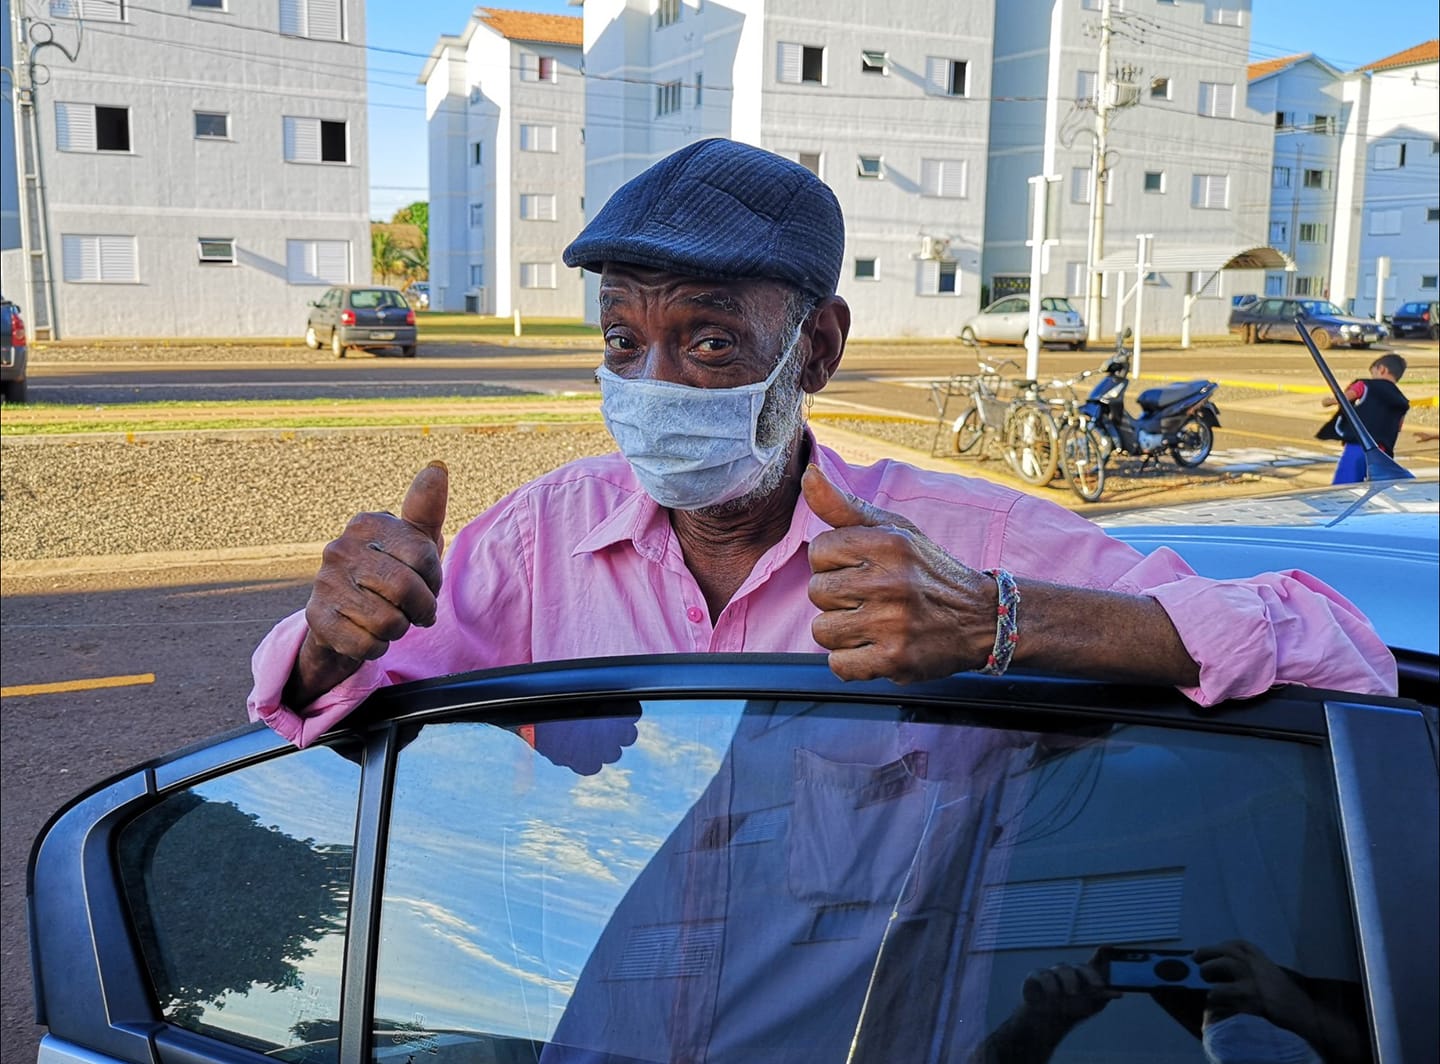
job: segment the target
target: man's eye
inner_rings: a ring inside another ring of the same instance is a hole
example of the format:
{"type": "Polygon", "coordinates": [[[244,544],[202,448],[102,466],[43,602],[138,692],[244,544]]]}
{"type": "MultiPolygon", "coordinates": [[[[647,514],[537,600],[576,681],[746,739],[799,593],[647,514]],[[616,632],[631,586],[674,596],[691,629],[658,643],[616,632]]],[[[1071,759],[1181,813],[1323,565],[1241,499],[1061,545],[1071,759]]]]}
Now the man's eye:
{"type": "Polygon", "coordinates": [[[630,337],[619,334],[613,334],[605,336],[605,341],[607,349],[615,351],[628,351],[633,350],[635,346],[633,341],[630,337]]]}
{"type": "Polygon", "coordinates": [[[725,337],[706,337],[699,340],[695,343],[696,349],[706,353],[720,353],[728,351],[733,347],[732,341],[725,337]]]}

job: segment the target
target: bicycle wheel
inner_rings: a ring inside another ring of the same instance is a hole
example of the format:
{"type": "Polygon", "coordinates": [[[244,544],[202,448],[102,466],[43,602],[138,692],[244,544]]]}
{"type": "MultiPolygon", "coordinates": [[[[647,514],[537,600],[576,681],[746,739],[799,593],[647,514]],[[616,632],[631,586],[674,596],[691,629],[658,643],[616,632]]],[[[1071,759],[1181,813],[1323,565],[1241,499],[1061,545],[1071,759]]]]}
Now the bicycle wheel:
{"type": "Polygon", "coordinates": [[[1072,489],[1084,502],[1095,502],[1099,500],[1103,492],[1105,476],[1105,454],[1099,432],[1091,426],[1066,425],[1060,432],[1058,447],[1062,469],[1072,489]]]}
{"type": "Polygon", "coordinates": [[[1198,416],[1192,416],[1181,426],[1171,450],[1172,456],[1177,464],[1185,468],[1192,468],[1201,465],[1209,455],[1213,447],[1213,431],[1208,423],[1198,416]]]}
{"type": "Polygon", "coordinates": [[[984,428],[978,411],[973,407],[960,415],[955,422],[953,437],[955,453],[964,454],[972,450],[982,437],[984,428]]]}
{"type": "Polygon", "coordinates": [[[1005,455],[1015,473],[1028,483],[1039,485],[1047,484],[1054,477],[1058,462],[1057,435],[1053,419],[1045,407],[1026,404],[1015,409],[1005,423],[1005,455]]]}

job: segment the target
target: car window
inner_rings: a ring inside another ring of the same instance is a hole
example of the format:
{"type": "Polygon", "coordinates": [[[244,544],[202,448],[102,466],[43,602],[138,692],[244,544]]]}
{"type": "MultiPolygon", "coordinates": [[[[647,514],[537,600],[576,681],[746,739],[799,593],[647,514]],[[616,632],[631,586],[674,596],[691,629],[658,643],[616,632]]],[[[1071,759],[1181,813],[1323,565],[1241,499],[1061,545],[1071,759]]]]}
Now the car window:
{"type": "Polygon", "coordinates": [[[395,308],[407,306],[398,292],[387,289],[355,289],[350,294],[350,305],[356,309],[395,308]]]}
{"type": "MultiPolygon", "coordinates": [[[[1286,300],[1265,300],[1261,305],[1260,312],[1263,316],[1272,317],[1278,317],[1285,313],[1287,308],[1286,300]]],[[[1293,317],[1293,309],[1289,311],[1293,317]]]]}
{"type": "Polygon", "coordinates": [[[425,1051],[467,1060],[836,1060],[927,1059],[1199,1061],[1204,989],[1194,989],[1192,949],[1222,945],[1304,997],[1309,1007],[1366,1037],[1356,953],[1325,751],[1321,745],[1138,725],[1067,734],[1003,730],[937,719],[894,705],[652,700],[635,706],[638,738],[603,769],[592,754],[625,730],[634,714],[614,711],[536,726],[532,740],[483,723],[427,724],[399,753],[386,851],[371,1059],[378,1063],[425,1051]],[[1035,1010],[1074,1008],[1027,984],[1029,974],[1102,962],[1118,991],[1046,1056],[1006,1042],[1034,1029],[1035,1010]],[[580,761],[588,776],[552,762],[580,761]]]}
{"type": "Polygon", "coordinates": [[[1074,308],[1067,298],[1052,298],[1048,297],[1041,300],[1041,309],[1054,312],[1074,312],[1074,308]]]}
{"type": "Polygon", "coordinates": [[[328,747],[316,747],[247,767],[168,796],[123,829],[119,838],[119,866],[125,894],[161,1013],[170,1023],[286,1060],[318,1064],[336,1059],[342,965],[360,773],[359,764],[328,747]]]}

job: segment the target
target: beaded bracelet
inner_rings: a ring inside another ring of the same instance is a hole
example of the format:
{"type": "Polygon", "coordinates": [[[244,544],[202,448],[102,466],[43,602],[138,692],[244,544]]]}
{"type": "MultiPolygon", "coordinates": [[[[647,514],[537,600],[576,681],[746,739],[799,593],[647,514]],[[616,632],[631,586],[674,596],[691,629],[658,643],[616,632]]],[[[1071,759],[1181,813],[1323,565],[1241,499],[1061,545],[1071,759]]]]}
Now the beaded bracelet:
{"type": "Polygon", "coordinates": [[[996,580],[998,596],[996,636],[994,646],[984,666],[977,670],[982,674],[996,676],[1004,674],[1011,663],[1018,640],[1018,609],[1020,594],[1012,574],[1003,569],[989,569],[982,572],[996,580]]]}

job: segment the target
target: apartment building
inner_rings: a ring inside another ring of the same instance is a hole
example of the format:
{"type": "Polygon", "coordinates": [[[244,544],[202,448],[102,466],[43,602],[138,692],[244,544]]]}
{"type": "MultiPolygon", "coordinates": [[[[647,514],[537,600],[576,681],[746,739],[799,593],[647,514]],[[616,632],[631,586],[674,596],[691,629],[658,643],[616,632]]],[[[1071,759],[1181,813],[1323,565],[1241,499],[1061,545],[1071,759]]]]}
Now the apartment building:
{"type": "Polygon", "coordinates": [[[478,7],[459,36],[441,36],[419,76],[426,89],[429,148],[431,309],[499,315],[581,316],[585,288],[579,271],[567,269],[560,258],[564,247],[584,225],[585,90],[581,19],[478,7]]]}
{"type": "Polygon", "coordinates": [[[1332,242],[1341,174],[1341,133],[1356,119],[1344,98],[1345,73],[1309,53],[1268,60],[1249,66],[1249,108],[1258,115],[1273,114],[1274,144],[1267,243],[1286,253],[1296,266],[1293,271],[1272,270],[1265,272],[1264,295],[1329,297],[1330,289],[1332,242]]]}
{"type": "MultiPolygon", "coordinates": [[[[1232,293],[1257,290],[1264,280],[1257,270],[1220,269],[1230,253],[1266,245],[1273,146],[1272,125],[1246,107],[1250,0],[1144,0],[1007,0],[996,23],[989,192],[986,208],[984,266],[987,289],[994,294],[1028,286],[1031,254],[1028,178],[1046,171],[1059,179],[1051,193],[1044,279],[1046,293],[1068,295],[1081,307],[1087,294],[1093,199],[1103,183],[1103,237],[1096,261],[1134,264],[1141,234],[1153,235],[1140,321],[1135,319],[1133,302],[1124,308],[1125,322],[1147,333],[1177,334],[1188,311],[1190,330],[1199,333],[1224,333],[1232,293]],[[1096,108],[1102,92],[1108,109],[1103,182],[1095,174],[1096,108]],[[1108,68],[1102,73],[1100,59],[1104,18],[1110,20],[1108,68]]],[[[1115,326],[1119,274],[1110,273],[1098,312],[1089,311],[1101,336],[1110,337],[1115,326]]]]}
{"type": "Polygon", "coordinates": [[[19,175],[19,198],[40,222],[26,227],[29,250],[44,249],[26,304],[53,297],[54,329],[59,337],[174,336],[211,337],[300,335],[308,302],[328,284],[370,280],[363,0],[284,0],[261,6],[217,0],[50,0],[30,3],[13,22],[34,71],[32,131],[21,107],[17,143],[39,143],[36,171],[19,175]]]}
{"type": "Polygon", "coordinates": [[[585,99],[585,199],[598,207],[624,182],[675,149],[700,138],[724,135],[792,158],[816,173],[835,191],[847,221],[847,242],[840,291],[854,310],[853,336],[954,336],[979,306],[990,95],[990,44],[996,12],[992,5],[934,5],[902,0],[883,7],[849,5],[841,12],[817,0],[734,0],[723,5],[697,0],[586,0],[583,10],[587,89],[585,99]]]}

